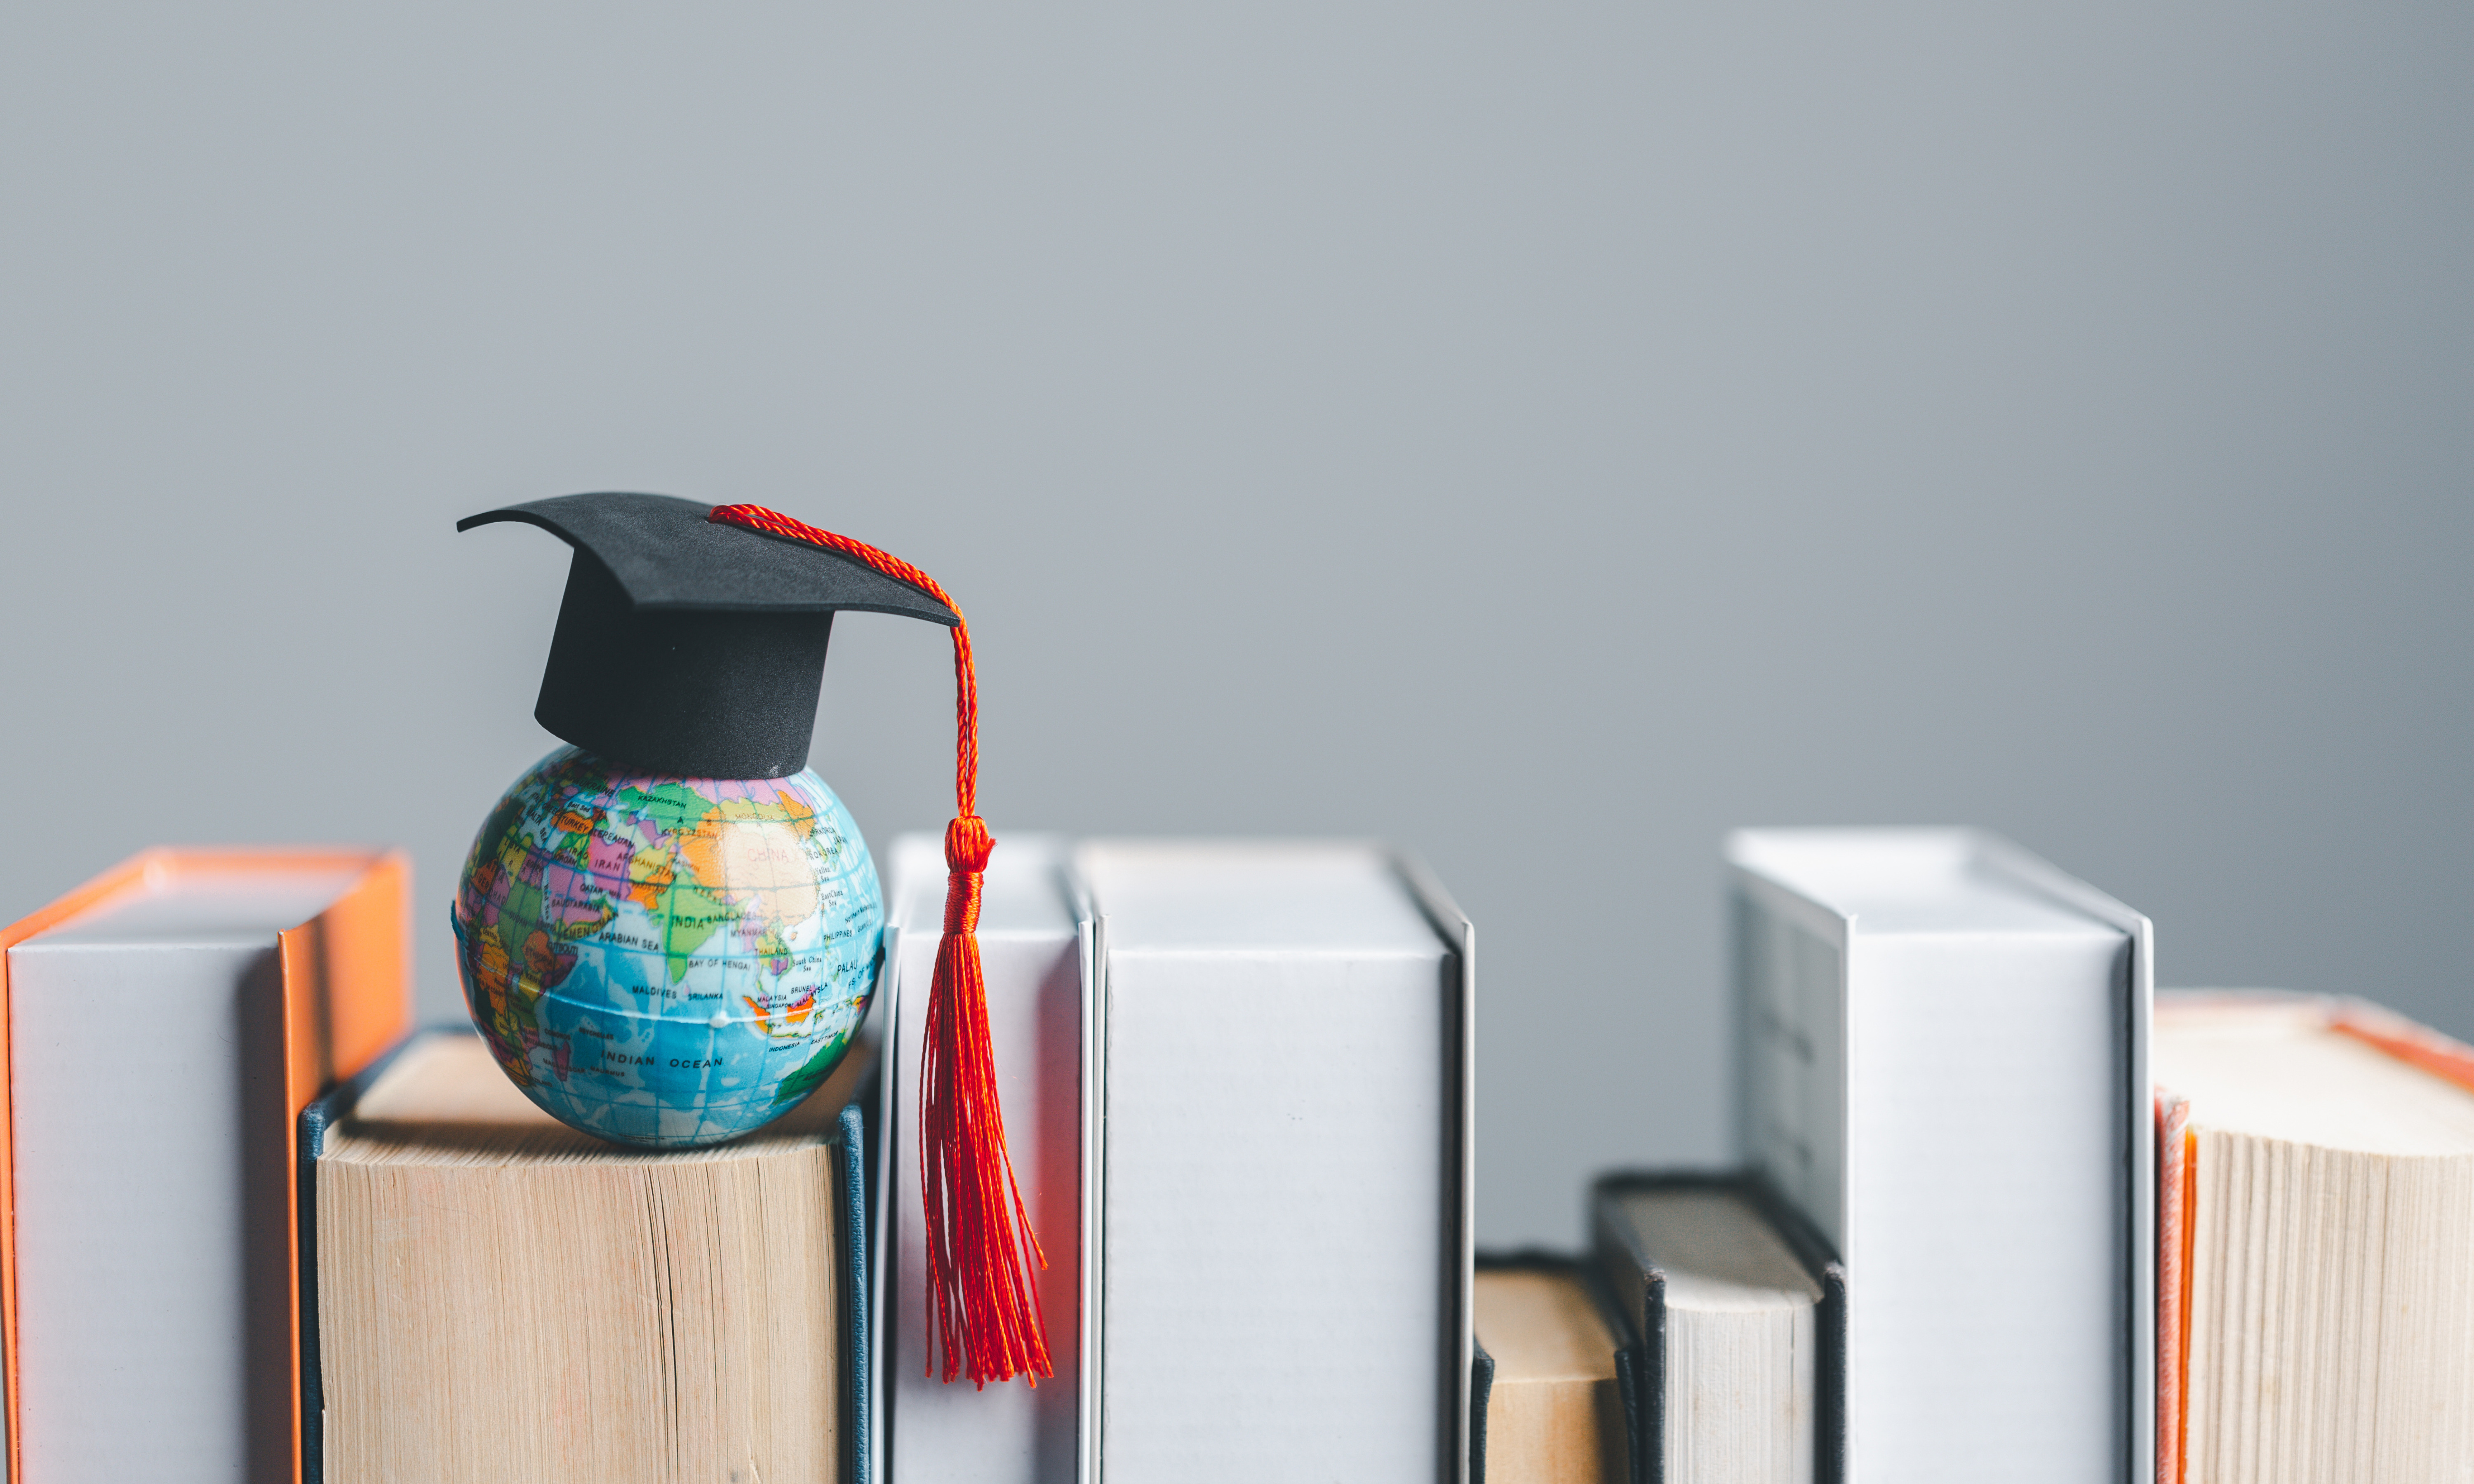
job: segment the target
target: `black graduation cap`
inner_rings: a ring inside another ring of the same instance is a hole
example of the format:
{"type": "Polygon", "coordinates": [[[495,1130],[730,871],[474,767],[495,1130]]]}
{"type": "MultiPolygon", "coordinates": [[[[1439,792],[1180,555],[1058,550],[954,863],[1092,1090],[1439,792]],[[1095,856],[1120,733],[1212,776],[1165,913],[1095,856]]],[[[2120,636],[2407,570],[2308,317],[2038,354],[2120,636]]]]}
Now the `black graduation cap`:
{"type": "Polygon", "coordinates": [[[458,532],[493,522],[521,521],[547,529],[574,550],[535,714],[542,727],[586,752],[649,772],[725,778],[782,778],[806,766],[834,613],[846,610],[892,613],[956,626],[961,616],[923,589],[830,550],[708,519],[714,507],[684,498],[649,493],[605,492],[566,495],[499,508],[459,520],[458,532]]]}

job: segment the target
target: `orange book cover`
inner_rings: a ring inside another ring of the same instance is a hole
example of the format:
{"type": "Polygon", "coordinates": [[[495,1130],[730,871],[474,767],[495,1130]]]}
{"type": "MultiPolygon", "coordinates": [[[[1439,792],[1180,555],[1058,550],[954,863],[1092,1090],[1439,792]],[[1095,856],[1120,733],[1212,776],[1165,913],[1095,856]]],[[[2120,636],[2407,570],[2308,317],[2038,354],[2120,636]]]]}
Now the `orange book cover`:
{"type": "MultiPolygon", "coordinates": [[[[158,848],[122,863],[0,932],[0,1069],[9,1068],[12,1012],[8,949],[36,935],[177,885],[271,873],[349,872],[352,883],[316,915],[279,933],[283,1118],[278,1128],[270,1115],[259,1134],[270,1159],[279,1154],[287,1172],[295,1165],[298,1114],[328,1087],[361,1070],[408,1031],[411,1017],[409,957],[410,859],[400,851],[330,848],[223,849],[158,848]]],[[[17,1310],[16,1185],[12,1099],[0,1096],[0,1388],[5,1388],[10,1478],[23,1479],[17,1310]]],[[[297,1187],[285,1179],[292,1247],[290,1420],[294,1478],[300,1473],[300,1290],[297,1187]]]]}

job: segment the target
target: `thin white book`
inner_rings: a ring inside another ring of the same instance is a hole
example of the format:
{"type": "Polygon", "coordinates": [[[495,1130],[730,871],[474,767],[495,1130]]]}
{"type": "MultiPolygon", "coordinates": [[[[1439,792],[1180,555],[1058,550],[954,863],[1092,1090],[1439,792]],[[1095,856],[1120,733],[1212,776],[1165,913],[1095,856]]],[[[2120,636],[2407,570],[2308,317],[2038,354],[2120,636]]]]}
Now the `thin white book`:
{"type": "Polygon", "coordinates": [[[1103,1029],[1096,1065],[1102,1143],[1096,1164],[1100,1219],[1084,1259],[1103,1275],[1098,1297],[1099,1477],[1106,1484],[1254,1484],[1276,1479],[1344,1479],[1355,1484],[1432,1484],[1465,1477],[1468,1456],[1473,937],[1466,919],[1425,874],[1378,847],[1346,842],[1099,842],[1076,851],[1076,871],[1090,895],[1103,1029]]]}
{"type": "Polygon", "coordinates": [[[966,1379],[941,1380],[941,1357],[930,1355],[920,1165],[918,1070],[948,878],[938,836],[900,835],[887,855],[887,931],[880,1014],[891,1028],[884,1065],[879,1169],[890,1172],[880,1207],[879,1314],[885,1330],[880,1467],[872,1476],[898,1484],[1061,1484],[1084,1476],[1083,1285],[1086,1216],[1082,1172],[1089,1131],[1083,1092],[1091,1005],[1086,991],[1087,923],[1069,894],[1064,845],[1057,837],[1009,833],[1001,839],[984,874],[979,938],[1008,1155],[1048,1267],[1034,1276],[1055,1375],[1031,1386],[1022,1379],[977,1389],[966,1379]]]}
{"type": "Polygon", "coordinates": [[[1995,1476],[2026,1484],[2144,1480],[2153,1475],[2154,1160],[2146,1059],[2153,968],[2149,923],[2138,913],[2001,841],[1961,830],[1754,830],[1730,837],[1742,1041],[1742,1135],[1749,1165],[1813,1223],[1843,1262],[1847,1286],[1843,1477],[1857,1484],[1956,1484],[1995,1476]]]}

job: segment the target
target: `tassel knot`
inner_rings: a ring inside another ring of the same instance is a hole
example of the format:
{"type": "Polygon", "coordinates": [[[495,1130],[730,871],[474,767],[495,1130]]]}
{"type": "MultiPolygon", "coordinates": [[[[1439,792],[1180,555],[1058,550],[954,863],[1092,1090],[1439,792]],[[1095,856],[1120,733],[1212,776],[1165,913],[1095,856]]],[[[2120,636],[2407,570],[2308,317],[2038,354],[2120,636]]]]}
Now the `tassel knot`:
{"type": "Polygon", "coordinates": [[[951,872],[978,874],[984,871],[995,844],[983,821],[976,815],[959,815],[948,824],[945,835],[945,857],[951,872]]]}

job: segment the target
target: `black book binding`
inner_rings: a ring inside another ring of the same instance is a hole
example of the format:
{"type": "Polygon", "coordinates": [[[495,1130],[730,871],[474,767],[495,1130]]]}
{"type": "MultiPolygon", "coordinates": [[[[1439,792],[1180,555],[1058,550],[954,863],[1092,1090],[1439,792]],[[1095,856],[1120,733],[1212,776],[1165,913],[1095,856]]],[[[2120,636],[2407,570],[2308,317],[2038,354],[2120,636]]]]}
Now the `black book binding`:
{"type": "MultiPolygon", "coordinates": [[[[1628,1332],[1613,1302],[1612,1295],[1594,1267],[1569,1256],[1541,1249],[1528,1248],[1505,1252],[1478,1252],[1473,1262],[1478,1271],[1529,1271],[1552,1273],[1576,1280],[1591,1300],[1617,1345],[1612,1357],[1626,1423],[1625,1435],[1633,1477],[1638,1478],[1638,1418],[1630,1377],[1630,1357],[1622,1337],[1628,1332]]],[[[1495,1370],[1495,1360],[1475,1338],[1472,1321],[1468,1484],[1486,1484],[1488,1416],[1495,1370]]]]}
{"type": "Polygon", "coordinates": [[[1631,1428],[1633,1484],[1666,1484],[1663,1425],[1666,1392],[1665,1275],[1637,1253],[1623,1253],[1624,1239],[1611,1217],[1613,1200],[1630,1191],[1688,1188],[1729,1190],[1745,1198],[1780,1234],[1822,1291],[1815,1314],[1815,1484],[1843,1484],[1846,1448],[1845,1405],[1847,1286],[1845,1269],[1817,1230],[1761,1181],[1742,1174],[1699,1172],[1615,1172],[1594,1182],[1590,1196],[1591,1268],[1600,1292],[1612,1296],[1612,1320],[1618,1335],[1617,1378],[1631,1428]],[[1638,1307],[1645,1319],[1636,1328],[1623,1267],[1642,1268],[1646,1275],[1638,1307]]]}

